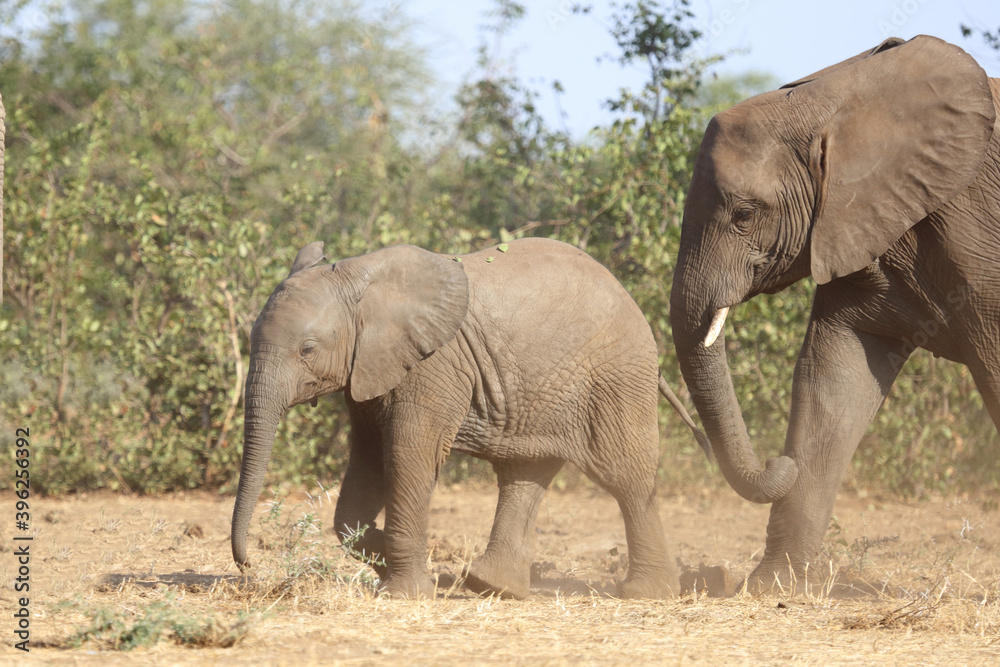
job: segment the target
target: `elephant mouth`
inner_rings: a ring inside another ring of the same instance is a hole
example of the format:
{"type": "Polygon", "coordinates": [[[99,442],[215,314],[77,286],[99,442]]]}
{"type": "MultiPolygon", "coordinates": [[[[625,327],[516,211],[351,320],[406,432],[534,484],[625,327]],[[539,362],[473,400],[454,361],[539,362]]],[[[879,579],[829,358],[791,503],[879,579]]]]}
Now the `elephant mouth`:
{"type": "Polygon", "coordinates": [[[300,405],[307,404],[313,408],[317,408],[319,398],[330,393],[334,393],[334,391],[329,389],[324,390],[305,393],[305,397],[292,403],[289,407],[292,407],[300,405]]]}
{"type": "Polygon", "coordinates": [[[336,393],[345,389],[345,383],[341,382],[336,378],[320,378],[306,381],[301,384],[297,397],[289,404],[288,408],[304,404],[308,404],[315,408],[318,404],[318,399],[326,395],[336,393]]]}

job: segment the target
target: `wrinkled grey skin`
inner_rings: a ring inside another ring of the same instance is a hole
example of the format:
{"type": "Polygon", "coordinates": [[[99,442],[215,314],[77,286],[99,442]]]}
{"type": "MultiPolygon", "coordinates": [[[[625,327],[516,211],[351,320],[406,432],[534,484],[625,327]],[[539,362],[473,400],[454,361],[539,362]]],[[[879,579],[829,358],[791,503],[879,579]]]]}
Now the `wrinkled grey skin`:
{"type": "Polygon", "coordinates": [[[496,248],[455,258],[400,245],[332,264],[313,266],[322,259],[321,243],[302,249],[288,278],[273,293],[252,329],[250,365],[245,393],[245,434],[242,467],[233,520],[232,545],[235,562],[247,567],[246,532],[263,483],[278,421],[287,408],[343,389],[351,419],[350,456],[335,514],[335,528],[339,536],[366,529],[354,549],[384,557],[385,567],[376,567],[385,591],[399,596],[430,596],[434,591],[426,569],[426,531],[429,500],[441,465],[452,449],[490,461],[498,475],[499,497],[494,524],[486,552],[471,566],[465,584],[476,591],[522,598],[528,594],[535,518],[546,487],[565,462],[572,462],[617,499],[624,518],[631,565],[620,594],[631,597],[659,598],[677,593],[677,577],[668,556],[654,498],[654,482],[658,461],[658,371],[656,346],[647,322],[630,296],[604,267],[574,247],[542,238],[512,241],[503,253],[496,248]],[[376,515],[385,507],[385,526],[376,529],[376,515]]]}
{"type": "Polygon", "coordinates": [[[699,152],[684,215],[680,252],[671,295],[671,326],[683,374],[726,478],[743,497],[756,502],[773,502],[763,559],[747,579],[749,591],[763,591],[790,581],[789,565],[800,583],[822,569],[814,560],[829,522],[839,484],[859,441],[888,392],[904,360],[917,346],[968,366],[995,423],[1000,423],[1000,137],[996,124],[1000,87],[960,48],[923,35],[910,41],[888,40],[877,48],[772,92],[745,101],[713,118],[699,152]],[[818,284],[808,328],[795,369],[791,411],[784,454],[762,469],[752,449],[728,369],[723,338],[705,346],[710,321],[719,310],[783,288],[810,274],[818,284]]]}

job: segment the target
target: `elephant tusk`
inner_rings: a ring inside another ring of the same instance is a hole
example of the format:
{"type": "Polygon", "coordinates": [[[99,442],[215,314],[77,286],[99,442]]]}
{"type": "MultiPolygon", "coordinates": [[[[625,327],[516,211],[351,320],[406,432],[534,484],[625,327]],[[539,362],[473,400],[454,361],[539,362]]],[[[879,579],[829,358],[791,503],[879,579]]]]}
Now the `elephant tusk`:
{"type": "Polygon", "coordinates": [[[728,306],[716,311],[714,315],[708,332],[704,340],[703,345],[707,348],[712,346],[722,331],[729,310],[728,306]]]}

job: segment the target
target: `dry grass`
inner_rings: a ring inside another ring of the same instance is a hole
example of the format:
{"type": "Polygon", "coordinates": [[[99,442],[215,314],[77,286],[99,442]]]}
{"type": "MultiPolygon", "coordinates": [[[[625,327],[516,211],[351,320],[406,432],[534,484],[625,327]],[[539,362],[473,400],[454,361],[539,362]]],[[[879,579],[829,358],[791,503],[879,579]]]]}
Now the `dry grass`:
{"type": "MultiPolygon", "coordinates": [[[[96,655],[76,650],[44,653],[54,662],[145,661],[159,655],[171,663],[215,661],[317,665],[338,662],[428,664],[673,664],[709,660],[711,664],[768,664],[795,660],[809,664],[995,664],[999,657],[1000,606],[961,599],[896,600],[770,599],[739,598],[725,599],[687,597],[667,602],[631,602],[605,598],[556,595],[521,603],[452,595],[432,602],[381,599],[345,584],[333,584],[263,604],[260,599],[224,584],[197,600],[184,597],[172,600],[194,615],[221,608],[221,636],[230,639],[237,628],[241,642],[205,642],[200,650],[172,648],[167,641],[130,653],[103,653],[114,646],[96,643],[81,648],[103,650],[96,655]],[[241,602],[254,610],[246,621],[234,610],[241,602]]],[[[127,614],[167,599],[169,591],[141,592],[126,586],[104,603],[127,614]]],[[[78,614],[64,619],[71,626],[86,626],[89,621],[78,614]]]]}
{"type": "MultiPolygon", "coordinates": [[[[239,579],[229,561],[227,524],[230,501],[200,497],[145,500],[105,498],[51,503],[59,530],[42,530],[36,540],[52,547],[37,569],[41,594],[34,605],[32,662],[43,664],[569,664],[907,664],[996,664],[1000,658],[1000,596],[994,550],[1000,536],[997,517],[950,503],[917,507],[889,503],[840,517],[826,543],[827,583],[812,594],[794,593],[795,583],[779,598],[712,598],[692,593],[670,601],[621,601],[604,595],[620,574],[619,560],[603,539],[621,519],[603,496],[577,492],[553,495],[539,520],[539,560],[548,565],[530,600],[517,602],[475,597],[456,586],[442,587],[435,600],[396,600],[376,595],[370,570],[352,560],[320,529],[332,506],[328,496],[276,508],[257,530],[254,579],[239,579]]],[[[746,535],[757,535],[767,515],[728,498],[666,498],[662,515],[678,518],[671,530],[681,562],[719,561],[741,575],[749,571],[760,545],[731,526],[747,524],[746,535]]],[[[456,572],[484,546],[492,508],[487,490],[451,490],[440,495],[431,524],[432,571],[442,575],[456,572]]],[[[0,663],[22,657],[7,646],[0,653],[0,663]]]]}

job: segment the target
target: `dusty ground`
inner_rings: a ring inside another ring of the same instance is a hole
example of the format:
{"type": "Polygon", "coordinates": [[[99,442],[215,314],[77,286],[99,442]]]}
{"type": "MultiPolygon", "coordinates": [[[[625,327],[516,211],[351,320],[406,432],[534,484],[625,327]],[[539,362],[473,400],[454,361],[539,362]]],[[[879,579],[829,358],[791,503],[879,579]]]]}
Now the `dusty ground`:
{"type": "MultiPolygon", "coordinates": [[[[833,595],[717,599],[691,593],[667,602],[624,602],[608,597],[624,567],[625,538],[617,507],[604,492],[586,490],[548,493],[538,520],[537,578],[531,599],[524,601],[481,599],[452,587],[430,601],[389,600],[372,595],[370,571],[345,558],[327,533],[303,530],[302,516],[312,515],[330,525],[335,495],[292,493],[267,522],[254,521],[250,556],[257,561],[257,583],[239,586],[228,546],[232,498],[201,494],[146,498],[97,495],[32,501],[31,654],[13,650],[15,593],[4,586],[0,663],[101,664],[618,664],[639,662],[661,664],[996,664],[1000,655],[1000,516],[974,499],[947,499],[913,504],[869,498],[841,497],[826,542],[824,567],[844,580],[884,590],[880,595],[839,589],[833,595]]],[[[673,554],[684,569],[724,565],[738,578],[748,573],[762,549],[768,508],[743,502],[729,491],[661,498],[661,513],[673,554]]],[[[492,518],[495,488],[445,488],[436,491],[430,527],[431,569],[445,584],[485,546],[492,518]]],[[[10,583],[17,575],[12,529],[0,533],[0,576],[10,583]]],[[[262,503],[256,516],[269,515],[262,503]]]]}

